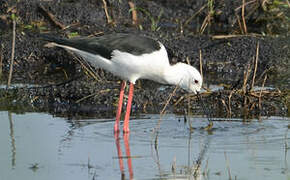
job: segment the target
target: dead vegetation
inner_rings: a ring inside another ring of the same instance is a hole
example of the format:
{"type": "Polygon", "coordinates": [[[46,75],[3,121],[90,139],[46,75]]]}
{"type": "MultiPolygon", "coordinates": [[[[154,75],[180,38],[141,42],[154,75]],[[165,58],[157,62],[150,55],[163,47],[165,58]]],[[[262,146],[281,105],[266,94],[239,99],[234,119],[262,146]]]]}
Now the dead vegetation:
{"type": "MultiPolygon", "coordinates": [[[[70,2],[62,4],[57,8],[50,2],[20,2],[16,3],[4,2],[0,5],[3,13],[0,17],[1,24],[7,31],[15,22],[15,29],[11,29],[11,34],[0,32],[4,35],[1,43],[0,60],[2,79],[5,83],[16,83],[25,79],[31,79],[26,83],[40,83],[36,79],[42,76],[50,81],[52,76],[47,76],[50,66],[57,66],[50,61],[58,56],[46,55],[58,50],[43,50],[39,43],[31,47],[33,52],[24,48],[29,46],[28,42],[34,42],[31,32],[36,34],[42,32],[56,32],[60,35],[71,37],[81,35],[97,35],[117,31],[125,31],[143,33],[154,37],[167,44],[169,49],[173,49],[173,56],[177,59],[199,67],[201,74],[207,76],[213,70],[208,68],[212,62],[214,66],[233,62],[226,62],[227,58],[242,64],[242,75],[234,74],[242,79],[236,87],[230,85],[219,91],[211,91],[208,87],[201,97],[207,99],[205,104],[212,109],[218,109],[213,116],[218,117],[242,117],[248,119],[255,115],[268,115],[270,111],[277,111],[289,106],[289,90],[268,87],[271,83],[272,76],[270,68],[261,65],[260,61],[266,62],[273,58],[261,52],[260,40],[266,36],[289,34],[289,11],[289,2],[276,0],[270,1],[266,0],[234,1],[229,2],[209,0],[196,2],[190,1],[182,2],[178,0],[169,2],[149,1],[113,1],[104,0],[93,3],[88,2],[94,9],[89,6],[85,13],[80,7],[82,4],[70,2]],[[217,41],[224,41],[231,47],[230,40],[235,38],[242,42],[231,48],[244,48],[243,39],[256,38],[256,54],[249,57],[247,63],[241,62],[227,54],[223,54],[225,62],[216,62],[214,53],[219,50],[209,48],[209,54],[203,47],[203,43],[215,46],[217,41]],[[27,11],[28,6],[32,13],[36,15],[29,19],[25,15],[27,11]],[[80,10],[85,16],[74,17],[71,13],[79,14],[80,10]],[[203,34],[207,34],[208,40],[201,39],[203,34]],[[13,73],[13,64],[17,64],[16,68],[13,73]],[[12,80],[12,72],[16,79],[12,80]],[[232,15],[229,7],[233,8],[232,15]],[[13,19],[11,14],[16,14],[13,19]],[[18,43],[23,43],[21,48],[18,43]],[[202,40],[195,44],[198,39],[202,40]],[[86,19],[94,21],[83,21],[86,19]],[[195,39],[196,35],[201,36],[195,39]],[[38,63],[38,66],[31,66],[38,63]],[[23,70],[22,67],[29,67],[23,70]],[[14,60],[9,62],[8,59],[14,60]],[[7,67],[11,68],[10,72],[7,67]]],[[[49,97],[74,104],[113,104],[116,100],[112,98],[107,98],[115,95],[115,87],[106,87],[103,82],[111,82],[116,79],[101,70],[92,69],[77,57],[67,52],[60,52],[63,66],[57,70],[61,73],[55,78],[64,82],[52,80],[54,82],[39,88],[20,89],[17,93],[22,97],[12,96],[21,101],[25,99],[35,104],[40,103],[51,103],[44,99],[49,97]],[[81,73],[77,73],[73,70],[66,67],[65,63],[71,59],[76,59],[81,66],[81,73]],[[84,82],[70,83],[75,79],[74,74],[82,75],[88,74],[79,81],[88,81],[84,86],[84,82]],[[97,87],[90,85],[91,77],[99,83],[97,87]],[[72,92],[77,93],[72,99],[72,92]],[[72,89],[63,90],[68,87],[72,89]]],[[[199,107],[191,104],[198,101],[195,95],[186,95],[182,92],[177,91],[175,95],[171,94],[171,100],[167,102],[168,93],[173,91],[171,87],[165,92],[150,91],[139,88],[136,103],[139,104],[136,112],[166,112],[160,108],[172,105],[175,112],[184,112],[201,113],[196,111],[199,107]]],[[[5,101],[7,96],[0,97],[5,101]]]]}
{"type": "MultiPolygon", "coordinates": [[[[270,106],[273,105],[275,109],[275,103],[271,103],[272,99],[278,98],[282,98],[286,96],[289,96],[287,91],[282,92],[277,88],[270,88],[264,87],[267,79],[267,69],[262,73],[258,79],[263,79],[262,84],[256,84],[256,75],[258,67],[259,53],[259,40],[256,46],[256,54],[252,61],[248,61],[250,62],[244,66],[243,81],[241,88],[239,89],[234,88],[217,92],[213,92],[209,89],[206,89],[206,92],[201,94],[204,97],[219,97],[217,101],[213,104],[220,104],[222,105],[227,118],[232,118],[234,114],[235,118],[238,114],[233,112],[232,109],[240,109],[240,116],[246,121],[254,117],[260,119],[264,106],[264,102],[268,103],[270,106]],[[252,79],[252,81],[249,80],[252,79]]],[[[201,101],[194,95],[186,95],[180,97],[174,104],[174,106],[178,106],[186,100],[191,101],[201,101]]],[[[187,112],[192,112],[191,107],[189,102],[187,112]]],[[[202,70],[202,64],[200,65],[202,70]]],[[[204,106],[203,109],[207,109],[204,106]]],[[[211,114],[210,112],[205,114],[211,114]]],[[[219,117],[216,114],[215,117],[219,117]]],[[[209,105],[213,109],[217,108],[213,108],[209,105]]]]}

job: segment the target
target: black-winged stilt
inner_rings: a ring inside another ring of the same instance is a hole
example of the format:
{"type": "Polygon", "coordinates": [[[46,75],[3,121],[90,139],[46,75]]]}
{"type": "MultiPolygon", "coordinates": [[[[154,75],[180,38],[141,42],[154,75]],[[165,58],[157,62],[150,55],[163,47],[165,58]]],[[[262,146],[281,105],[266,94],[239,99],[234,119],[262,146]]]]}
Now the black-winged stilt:
{"type": "Polygon", "coordinates": [[[72,51],[76,53],[95,67],[104,69],[121,78],[123,81],[121,85],[119,102],[116,114],[116,119],[114,127],[115,132],[119,131],[119,126],[124,94],[124,89],[126,85],[126,81],[130,82],[129,92],[123,130],[125,132],[129,132],[129,121],[135,81],[141,79],[149,79],[164,84],[176,85],[190,92],[197,93],[200,91],[202,84],[202,77],[197,69],[185,63],[179,63],[172,65],[169,62],[167,52],[163,44],[150,38],[138,35],[117,33],[117,34],[104,35],[99,37],[84,37],[68,39],[59,38],[43,35],[44,40],[49,41],[51,46],[61,47],[72,51]]]}

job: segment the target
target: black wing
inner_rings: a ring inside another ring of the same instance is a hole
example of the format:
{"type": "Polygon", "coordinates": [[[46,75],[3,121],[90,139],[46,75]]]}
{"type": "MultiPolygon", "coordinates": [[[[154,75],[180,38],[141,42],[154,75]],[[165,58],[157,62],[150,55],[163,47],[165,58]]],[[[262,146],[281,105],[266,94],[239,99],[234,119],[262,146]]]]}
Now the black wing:
{"type": "Polygon", "coordinates": [[[126,34],[122,34],[118,33],[119,34],[113,34],[105,35],[97,37],[84,37],[68,39],[53,37],[54,36],[40,35],[44,40],[57,43],[57,44],[69,46],[77,49],[91,53],[100,55],[110,60],[113,50],[117,50],[130,53],[134,55],[140,55],[144,54],[151,53],[160,49],[160,44],[156,41],[150,38],[142,36],[126,34]]]}

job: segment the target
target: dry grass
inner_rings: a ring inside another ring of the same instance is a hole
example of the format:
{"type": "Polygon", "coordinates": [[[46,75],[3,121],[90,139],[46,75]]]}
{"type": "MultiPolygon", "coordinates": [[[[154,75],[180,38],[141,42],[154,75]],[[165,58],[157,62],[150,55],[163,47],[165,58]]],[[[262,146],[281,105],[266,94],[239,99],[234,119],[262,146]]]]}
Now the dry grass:
{"type": "Polygon", "coordinates": [[[203,69],[202,56],[202,52],[200,48],[199,52],[199,56],[200,68],[200,73],[203,80],[203,69]]]}
{"type": "Polygon", "coordinates": [[[65,25],[64,25],[60,22],[58,21],[56,17],[43,6],[44,5],[39,4],[39,7],[40,9],[47,18],[57,27],[63,30],[66,28],[65,25]]]}
{"type": "Polygon", "coordinates": [[[15,52],[15,48],[16,32],[16,19],[15,15],[14,17],[12,16],[13,23],[13,27],[12,42],[12,48],[11,55],[10,66],[8,80],[7,84],[7,88],[9,88],[11,84],[13,70],[14,60],[15,52]]]}
{"type": "Polygon", "coordinates": [[[227,157],[226,152],[224,152],[225,159],[228,172],[229,180],[232,180],[230,168],[229,161],[227,157]]]}
{"type": "MultiPolygon", "coordinates": [[[[222,91],[216,92],[212,92],[209,90],[201,94],[202,97],[210,97],[214,96],[217,102],[213,103],[211,101],[211,107],[202,107],[203,109],[207,108],[208,109],[214,108],[215,104],[219,103],[222,105],[225,112],[228,118],[230,118],[234,115],[241,115],[245,120],[256,115],[260,116],[261,112],[263,112],[263,104],[269,102],[269,99],[277,98],[285,96],[285,92],[282,92],[278,89],[265,89],[265,85],[267,80],[269,69],[267,69],[258,76],[257,77],[257,72],[259,68],[259,62],[260,44],[261,43],[257,42],[255,55],[252,58],[244,67],[244,72],[241,86],[240,88],[232,87],[232,89],[226,89],[222,91]],[[255,86],[261,87],[255,90],[255,86]],[[241,108],[242,112],[238,112],[241,108]]],[[[197,101],[198,99],[195,95],[191,94],[179,97],[175,100],[174,107],[184,102],[185,100],[190,101],[197,101]]],[[[202,57],[200,52],[200,72],[202,68],[202,57]]]]}
{"type": "Polygon", "coordinates": [[[106,0],[103,0],[103,6],[107,20],[108,25],[109,24],[113,23],[113,21],[111,17],[108,12],[108,8],[106,0]]]}
{"type": "Polygon", "coordinates": [[[3,48],[1,43],[0,45],[0,79],[1,79],[3,71],[3,48]]]}
{"type": "Polygon", "coordinates": [[[246,34],[247,34],[247,27],[245,17],[245,0],[243,0],[242,9],[242,14],[243,28],[243,33],[246,34]]]}
{"type": "Polygon", "coordinates": [[[132,11],[131,10],[132,16],[132,23],[133,25],[137,25],[138,24],[138,20],[137,11],[135,5],[132,1],[128,1],[129,6],[132,11]]]}
{"type": "Polygon", "coordinates": [[[180,86],[176,86],[172,93],[171,93],[167,99],[167,100],[163,108],[160,113],[160,117],[157,124],[154,129],[153,134],[156,134],[154,142],[155,148],[156,150],[158,143],[158,137],[159,131],[163,116],[166,114],[166,111],[165,111],[169,103],[172,98],[176,93],[176,92],[179,87],[180,86]]]}

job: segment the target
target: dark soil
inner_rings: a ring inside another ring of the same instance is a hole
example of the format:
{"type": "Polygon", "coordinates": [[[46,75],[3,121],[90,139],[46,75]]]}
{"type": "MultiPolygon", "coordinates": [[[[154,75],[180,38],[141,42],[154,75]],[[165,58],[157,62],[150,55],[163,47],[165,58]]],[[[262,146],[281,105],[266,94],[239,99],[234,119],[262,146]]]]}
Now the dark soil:
{"type": "MultiPolygon", "coordinates": [[[[30,0],[10,1],[0,0],[0,25],[2,62],[1,67],[1,78],[2,84],[6,84],[8,77],[10,64],[12,37],[12,14],[15,14],[17,26],[16,35],[15,60],[12,81],[12,85],[20,84],[28,86],[20,88],[1,89],[0,103],[1,109],[10,109],[16,111],[42,111],[74,118],[78,116],[100,116],[113,117],[118,99],[120,80],[109,73],[96,69],[97,79],[92,76],[79,62],[76,56],[62,49],[42,47],[46,43],[39,39],[39,33],[48,33],[66,37],[78,35],[86,36],[91,35],[99,35],[117,32],[144,34],[160,41],[167,47],[171,61],[178,61],[187,62],[196,67],[200,66],[200,51],[202,56],[203,72],[206,87],[213,84],[223,86],[225,90],[213,92],[207,95],[203,94],[207,106],[212,109],[215,117],[241,117],[250,118],[256,115],[275,115],[282,116],[287,115],[289,104],[290,75],[289,70],[290,49],[289,26],[289,8],[286,4],[278,5],[269,1],[263,4],[259,1],[246,1],[245,12],[245,20],[247,27],[247,32],[238,24],[242,22],[242,1],[214,1],[213,6],[207,4],[211,1],[169,0],[152,1],[148,0],[131,1],[135,4],[138,20],[134,26],[128,1],[106,0],[108,12],[113,22],[108,23],[102,0],[58,0],[50,1],[30,0]],[[259,44],[258,65],[255,81],[255,86],[262,86],[266,74],[265,86],[274,88],[261,94],[261,99],[251,94],[251,88],[255,58],[257,51],[257,44],[259,44]],[[251,64],[248,83],[244,91],[240,91],[243,86],[244,76],[247,66],[251,64]],[[207,26],[203,28],[205,17],[210,17],[207,26]],[[48,17],[48,13],[54,15],[55,21],[48,17]],[[225,35],[221,37],[216,35],[225,35]]],[[[174,87],[160,85],[149,81],[140,80],[137,84],[133,102],[133,113],[159,113],[163,107],[174,87]]],[[[202,113],[194,95],[187,95],[183,90],[178,90],[167,108],[169,112],[183,113],[189,110],[198,113],[202,113]]]]}

